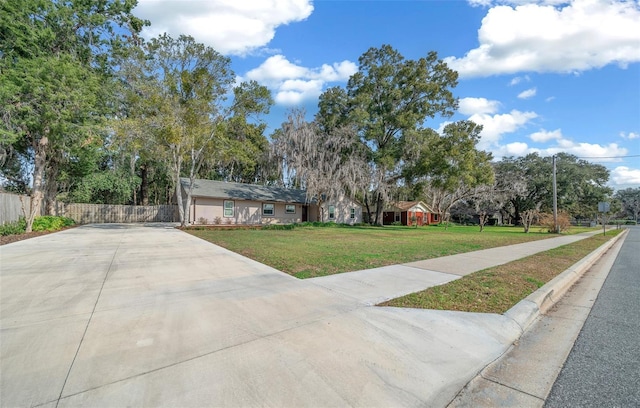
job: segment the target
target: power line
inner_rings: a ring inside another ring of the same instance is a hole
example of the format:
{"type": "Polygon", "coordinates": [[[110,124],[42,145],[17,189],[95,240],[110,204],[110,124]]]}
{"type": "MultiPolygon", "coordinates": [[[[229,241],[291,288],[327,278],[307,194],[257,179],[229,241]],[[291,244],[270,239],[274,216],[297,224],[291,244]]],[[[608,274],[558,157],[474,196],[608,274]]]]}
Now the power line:
{"type": "Polygon", "coordinates": [[[629,155],[627,156],[600,156],[582,157],[576,156],[576,158],[583,159],[610,159],[627,158],[631,158],[640,157],[640,155],[629,155]]]}

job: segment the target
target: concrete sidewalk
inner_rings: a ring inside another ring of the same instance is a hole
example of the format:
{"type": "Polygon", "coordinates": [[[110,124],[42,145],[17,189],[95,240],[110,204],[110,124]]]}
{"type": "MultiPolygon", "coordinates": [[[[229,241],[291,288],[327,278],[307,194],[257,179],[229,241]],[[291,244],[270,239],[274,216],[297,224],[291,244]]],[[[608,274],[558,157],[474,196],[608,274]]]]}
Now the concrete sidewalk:
{"type": "MultiPolygon", "coordinates": [[[[0,406],[188,406],[444,406],[481,370],[504,353],[523,332],[517,321],[505,315],[373,307],[369,306],[377,297],[394,297],[396,292],[420,290],[470,272],[466,268],[446,269],[442,266],[405,265],[387,270],[339,275],[322,279],[300,280],[165,225],[87,225],[0,247],[0,406]],[[384,279],[391,277],[399,284],[384,291],[384,279]]],[[[448,261],[452,267],[478,263],[479,253],[470,253],[468,259],[458,258],[448,261]]],[[[539,251],[544,240],[533,242],[528,251],[539,251]]],[[[506,262],[496,251],[495,261],[506,262]]],[[[515,248],[507,247],[502,251],[512,253],[515,248]]]]}
{"type": "Polygon", "coordinates": [[[471,273],[517,260],[528,256],[587,238],[602,232],[590,232],[535,241],[454,255],[403,264],[345,273],[309,279],[313,283],[345,296],[350,297],[365,305],[374,305],[395,298],[420,291],[433,286],[441,285],[471,273]]]}

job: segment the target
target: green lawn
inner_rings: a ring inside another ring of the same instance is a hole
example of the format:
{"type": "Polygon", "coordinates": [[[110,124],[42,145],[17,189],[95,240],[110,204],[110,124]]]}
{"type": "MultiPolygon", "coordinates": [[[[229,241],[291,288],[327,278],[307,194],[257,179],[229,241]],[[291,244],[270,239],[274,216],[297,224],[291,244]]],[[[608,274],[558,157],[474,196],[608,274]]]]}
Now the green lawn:
{"type": "MultiPolygon", "coordinates": [[[[191,234],[300,278],[307,278],[402,263],[536,240],[548,238],[554,236],[533,227],[532,232],[524,235],[522,227],[488,227],[480,234],[478,227],[451,226],[447,229],[441,226],[432,226],[416,228],[397,226],[373,227],[312,227],[308,226],[287,230],[236,229],[232,230],[186,230],[191,234]]],[[[587,229],[573,229],[571,233],[581,232],[587,229]]]]}
{"type": "Polygon", "coordinates": [[[606,236],[599,234],[589,238],[505,264],[470,274],[459,279],[443,285],[429,288],[423,291],[411,294],[382,303],[381,306],[387,306],[417,308],[464,311],[469,312],[504,313],[527,296],[586,256],[605,242],[622,232],[622,230],[608,231],[606,236]]]}

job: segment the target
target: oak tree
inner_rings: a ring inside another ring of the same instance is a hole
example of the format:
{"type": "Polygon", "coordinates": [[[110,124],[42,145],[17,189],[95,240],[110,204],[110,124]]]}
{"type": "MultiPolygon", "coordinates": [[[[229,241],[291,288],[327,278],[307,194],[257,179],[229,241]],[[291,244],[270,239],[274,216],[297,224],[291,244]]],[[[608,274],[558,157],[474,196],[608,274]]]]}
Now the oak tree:
{"type": "Polygon", "coordinates": [[[457,83],[457,73],[451,69],[432,52],[416,60],[405,59],[398,51],[386,44],[379,48],[371,48],[359,58],[359,70],[349,79],[346,89],[332,88],[321,95],[317,120],[322,127],[354,126],[362,144],[366,147],[372,171],[371,187],[373,194],[372,200],[376,207],[374,223],[382,225],[382,213],[392,190],[402,177],[406,134],[423,128],[427,119],[438,115],[451,116],[458,105],[451,90],[457,83]]]}
{"type": "Polygon", "coordinates": [[[112,81],[112,57],[131,38],[136,36],[146,22],[135,17],[130,13],[136,4],[135,0],[106,0],[99,2],[66,2],[35,0],[3,0],[0,4],[0,142],[3,151],[19,152],[25,171],[32,169],[31,207],[27,215],[27,231],[31,230],[34,217],[39,213],[45,191],[56,191],[55,183],[61,161],[69,157],[71,147],[91,143],[104,136],[104,118],[110,107],[110,92],[112,81]]]}

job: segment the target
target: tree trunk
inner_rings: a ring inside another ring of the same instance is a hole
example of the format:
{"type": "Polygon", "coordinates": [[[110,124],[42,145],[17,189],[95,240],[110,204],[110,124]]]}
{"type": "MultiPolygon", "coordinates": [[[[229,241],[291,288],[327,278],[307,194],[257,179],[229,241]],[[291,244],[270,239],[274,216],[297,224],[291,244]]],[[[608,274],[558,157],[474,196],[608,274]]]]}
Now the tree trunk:
{"type": "Polygon", "coordinates": [[[383,206],[384,204],[382,196],[380,193],[378,193],[376,203],[376,208],[375,225],[382,226],[383,224],[383,211],[384,207],[383,206]]]}
{"type": "Polygon", "coordinates": [[[182,191],[181,183],[180,178],[180,174],[182,166],[182,159],[179,151],[174,150],[172,153],[173,157],[173,167],[172,171],[174,172],[173,176],[175,185],[175,196],[178,207],[179,212],[180,226],[183,227],[186,225],[185,212],[185,208],[183,204],[182,191]]]}
{"type": "Polygon", "coordinates": [[[488,214],[484,213],[480,213],[479,216],[479,222],[480,232],[482,232],[484,227],[486,223],[488,218],[488,214]]]}
{"type": "Polygon", "coordinates": [[[43,196],[43,186],[44,172],[46,164],[46,151],[48,144],[48,136],[43,136],[38,142],[35,148],[35,159],[34,166],[33,185],[29,214],[26,221],[26,232],[32,232],[33,222],[36,216],[39,215],[43,196]]]}
{"type": "Polygon", "coordinates": [[[372,223],[371,211],[368,198],[369,196],[369,194],[365,192],[364,197],[364,201],[366,209],[367,215],[367,220],[366,222],[371,225],[372,223]]]}
{"type": "Polygon", "coordinates": [[[515,226],[520,225],[521,221],[521,216],[520,212],[519,207],[516,202],[514,202],[512,201],[514,209],[514,213],[513,217],[514,223],[515,226]]]}
{"type": "Polygon", "coordinates": [[[179,212],[180,224],[181,227],[184,227],[186,224],[186,219],[185,208],[183,205],[184,199],[183,201],[182,194],[182,189],[180,181],[180,180],[179,176],[176,183],[175,194],[179,212]]]}
{"type": "Polygon", "coordinates": [[[45,171],[44,195],[45,213],[47,215],[56,215],[54,206],[56,197],[58,192],[58,186],[56,181],[59,170],[58,164],[54,158],[50,158],[50,159],[45,171]]]}
{"type": "Polygon", "coordinates": [[[145,206],[149,206],[149,186],[148,173],[149,173],[147,164],[143,164],[140,166],[141,176],[140,195],[141,205],[145,206]]]}
{"type": "Polygon", "coordinates": [[[450,213],[447,211],[445,211],[441,217],[441,219],[443,222],[444,223],[445,231],[448,229],[449,223],[449,219],[450,213]]]}

